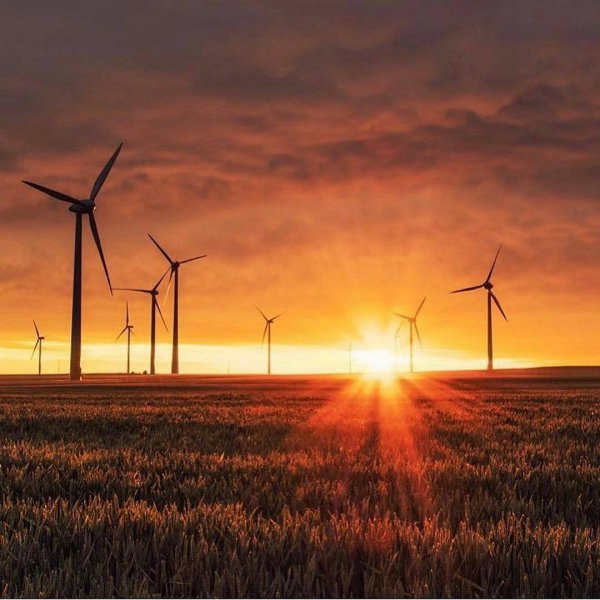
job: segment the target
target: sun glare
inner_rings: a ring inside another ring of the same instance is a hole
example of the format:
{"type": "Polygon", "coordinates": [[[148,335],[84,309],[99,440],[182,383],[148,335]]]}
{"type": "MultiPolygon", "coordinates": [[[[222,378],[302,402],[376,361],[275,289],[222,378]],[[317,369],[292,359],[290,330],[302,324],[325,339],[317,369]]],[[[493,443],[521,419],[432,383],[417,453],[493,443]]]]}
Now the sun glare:
{"type": "Polygon", "coordinates": [[[393,354],[391,351],[384,349],[372,349],[368,350],[360,350],[356,351],[355,356],[356,365],[358,370],[367,373],[374,374],[391,373],[394,369],[395,363],[393,354]]]}

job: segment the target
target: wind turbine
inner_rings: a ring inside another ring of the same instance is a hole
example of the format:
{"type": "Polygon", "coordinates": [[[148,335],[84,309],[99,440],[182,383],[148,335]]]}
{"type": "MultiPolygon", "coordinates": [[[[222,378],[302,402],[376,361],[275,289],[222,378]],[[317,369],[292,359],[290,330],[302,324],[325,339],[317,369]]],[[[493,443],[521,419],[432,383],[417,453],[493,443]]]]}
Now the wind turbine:
{"type": "Polygon", "coordinates": [[[32,360],[39,345],[38,366],[38,375],[41,375],[42,355],[42,343],[45,338],[44,336],[41,336],[38,328],[34,319],[33,322],[37,338],[31,357],[32,360]]]}
{"type": "Polygon", "coordinates": [[[451,293],[458,293],[475,290],[482,288],[487,291],[487,339],[488,361],[487,367],[488,371],[493,370],[493,351],[492,328],[492,301],[494,302],[505,320],[507,322],[507,318],[500,304],[498,299],[492,291],[493,285],[491,279],[502,245],[500,245],[486,279],[482,284],[452,291],[451,293]]]}
{"type": "Polygon", "coordinates": [[[131,335],[133,335],[133,331],[134,325],[130,324],[129,317],[128,302],[126,302],[126,321],[125,325],[123,329],[116,338],[115,342],[119,340],[123,333],[127,332],[127,368],[126,373],[130,375],[130,347],[131,335]]]}
{"type": "Polygon", "coordinates": [[[267,371],[270,376],[271,372],[271,327],[274,321],[281,316],[283,312],[269,319],[258,307],[255,307],[265,320],[265,328],[263,332],[262,340],[261,344],[264,344],[265,335],[267,335],[268,351],[267,371]]]}
{"type": "Polygon", "coordinates": [[[81,380],[81,334],[82,300],[82,225],[83,214],[88,215],[90,227],[104,270],[108,284],[112,295],[112,287],[94,215],[96,204],[96,199],[114,164],[122,147],[122,142],[117,148],[96,179],[92,188],[88,199],[77,199],[73,197],[38,184],[23,180],[24,183],[56,199],[70,204],[69,210],[75,214],[75,240],[72,311],[70,365],[70,380],[81,380]]]}
{"type": "Polygon", "coordinates": [[[113,288],[114,290],[125,291],[130,291],[151,294],[151,343],[150,366],[150,374],[155,374],[155,357],[156,331],[156,311],[157,309],[166,330],[169,331],[157,299],[159,293],[158,289],[165,276],[169,272],[169,268],[151,289],[129,288],[113,288]]]}
{"type": "MultiPolygon", "coordinates": [[[[409,316],[397,313],[393,313],[397,316],[403,319],[409,323],[409,330],[410,364],[410,372],[413,373],[413,328],[417,335],[420,344],[421,344],[421,340],[417,324],[417,318],[425,302],[426,298],[425,296],[416,311],[414,316],[409,316]]],[[[402,324],[401,323],[396,332],[396,336],[402,324]]]]}
{"type": "Polygon", "coordinates": [[[348,366],[349,374],[352,374],[352,356],[353,344],[352,340],[349,344],[348,349],[348,366]]]}
{"type": "Polygon", "coordinates": [[[181,265],[206,257],[208,255],[202,255],[180,261],[174,261],[150,234],[148,234],[150,239],[156,246],[170,264],[169,286],[174,277],[174,301],[173,324],[173,339],[172,358],[171,373],[175,374],[179,373],[179,356],[178,352],[179,338],[178,324],[179,320],[178,305],[179,283],[178,273],[181,265]]]}
{"type": "Polygon", "coordinates": [[[404,325],[405,321],[401,321],[396,330],[394,337],[394,359],[395,369],[397,372],[399,366],[398,361],[398,340],[400,331],[404,325]]]}

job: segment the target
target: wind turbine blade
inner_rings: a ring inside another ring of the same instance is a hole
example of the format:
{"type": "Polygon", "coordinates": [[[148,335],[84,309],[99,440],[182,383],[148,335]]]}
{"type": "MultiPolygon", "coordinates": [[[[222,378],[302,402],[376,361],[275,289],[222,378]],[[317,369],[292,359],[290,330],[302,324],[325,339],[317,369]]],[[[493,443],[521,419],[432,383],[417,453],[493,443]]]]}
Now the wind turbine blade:
{"type": "Polygon", "coordinates": [[[483,288],[483,284],[481,284],[479,285],[473,286],[456,290],[450,292],[451,294],[464,292],[478,289],[483,288]]]}
{"type": "Polygon", "coordinates": [[[22,180],[23,183],[36,189],[56,199],[73,204],[82,206],[83,204],[81,201],[70,196],[65,194],[35,183],[24,180],[22,180]]]}
{"type": "Polygon", "coordinates": [[[112,295],[113,292],[109,274],[105,259],[94,215],[91,211],[89,214],[88,212],[90,226],[101,260],[105,273],[110,290],[112,295]]]}
{"type": "Polygon", "coordinates": [[[490,281],[498,256],[502,248],[502,244],[501,244],[497,252],[494,260],[487,277],[485,281],[488,282],[490,281]]]}
{"type": "Polygon", "coordinates": [[[507,318],[496,296],[490,290],[490,294],[493,300],[500,311],[505,320],[507,321],[507,318]]]}
{"type": "Polygon", "coordinates": [[[286,312],[284,311],[280,313],[274,317],[273,317],[270,319],[271,321],[272,322],[281,316],[286,312]]]}
{"type": "Polygon", "coordinates": [[[169,256],[166,252],[150,234],[148,234],[149,237],[159,250],[169,262],[171,265],[174,262],[169,256]]]}
{"type": "Polygon", "coordinates": [[[156,305],[156,307],[160,316],[166,331],[168,331],[168,327],[164,318],[162,311],[158,302],[159,301],[155,299],[156,305]]]}
{"type": "Polygon", "coordinates": [[[173,275],[173,269],[170,269],[170,275],[169,277],[167,289],[165,293],[165,301],[167,300],[171,286],[173,275]]]}
{"type": "Polygon", "coordinates": [[[206,257],[208,255],[200,255],[202,256],[197,256],[192,258],[181,261],[180,260],[180,264],[184,264],[190,262],[206,257]]]}
{"type": "Polygon", "coordinates": [[[153,285],[152,291],[156,291],[164,279],[164,278],[171,269],[169,267],[154,286],[153,285]]]}
{"type": "Polygon", "coordinates": [[[126,326],[129,326],[129,317],[128,302],[126,302],[126,326]]]}
{"type": "Polygon", "coordinates": [[[114,292],[115,291],[131,291],[145,293],[152,293],[152,290],[149,290],[137,288],[112,288],[114,292]]]}
{"type": "Polygon", "coordinates": [[[419,332],[416,321],[414,323],[415,331],[417,335],[419,342],[420,345],[422,345],[422,344],[419,332]]]}
{"type": "Polygon", "coordinates": [[[261,343],[261,348],[264,344],[264,340],[267,332],[267,330],[269,326],[269,322],[267,321],[266,320],[265,328],[263,332],[261,343]]]}
{"type": "Polygon", "coordinates": [[[40,342],[39,336],[34,347],[32,354],[30,358],[30,360],[33,359],[34,356],[38,346],[40,342]]]}
{"type": "Polygon", "coordinates": [[[104,183],[118,156],[124,143],[121,143],[117,148],[98,176],[92,188],[90,195],[90,199],[94,201],[104,183]]]}
{"type": "Polygon", "coordinates": [[[123,329],[119,334],[115,340],[115,342],[118,341],[123,334],[124,333],[128,330],[127,326],[123,328],[123,329]]]}
{"type": "Polygon", "coordinates": [[[268,319],[261,309],[259,308],[255,305],[255,307],[260,314],[262,315],[266,322],[268,319]]]}
{"type": "Polygon", "coordinates": [[[411,317],[398,313],[393,313],[394,315],[404,319],[409,320],[411,319],[411,317]]]}
{"type": "Polygon", "coordinates": [[[135,336],[133,329],[133,325],[130,329],[129,327],[129,331],[132,336],[135,336]]]}
{"type": "Polygon", "coordinates": [[[33,322],[37,337],[39,338],[40,337],[40,333],[35,321],[34,319],[33,322]]]}
{"type": "Polygon", "coordinates": [[[414,318],[416,319],[416,318],[421,310],[425,302],[426,298],[427,297],[424,297],[415,314],[414,318]]]}

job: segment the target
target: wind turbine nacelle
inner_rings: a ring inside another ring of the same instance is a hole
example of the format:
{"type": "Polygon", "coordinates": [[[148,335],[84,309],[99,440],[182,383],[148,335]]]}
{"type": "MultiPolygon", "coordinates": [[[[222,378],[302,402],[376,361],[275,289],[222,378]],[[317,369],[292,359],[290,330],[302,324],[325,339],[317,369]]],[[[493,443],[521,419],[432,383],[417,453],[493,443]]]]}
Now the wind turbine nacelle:
{"type": "Polygon", "coordinates": [[[490,290],[494,287],[492,283],[491,282],[487,282],[483,284],[483,286],[486,290],[490,290]]]}
{"type": "Polygon", "coordinates": [[[96,207],[95,202],[89,198],[85,200],[80,200],[81,204],[73,204],[68,208],[72,212],[82,214],[88,214],[94,211],[96,207]]]}

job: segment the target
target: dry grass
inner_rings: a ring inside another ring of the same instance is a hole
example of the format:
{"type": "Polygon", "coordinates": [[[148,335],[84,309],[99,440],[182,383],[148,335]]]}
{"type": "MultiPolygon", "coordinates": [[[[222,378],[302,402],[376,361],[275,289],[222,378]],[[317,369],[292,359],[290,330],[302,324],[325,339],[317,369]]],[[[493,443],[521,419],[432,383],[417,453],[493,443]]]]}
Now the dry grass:
{"type": "Polygon", "coordinates": [[[303,596],[563,596],[596,597],[600,595],[600,462],[599,389],[592,385],[578,390],[524,381],[516,385],[421,381],[400,384],[346,383],[287,386],[283,383],[270,392],[249,384],[247,393],[196,389],[118,387],[4,389],[0,394],[0,591],[7,596],[303,596]]]}

